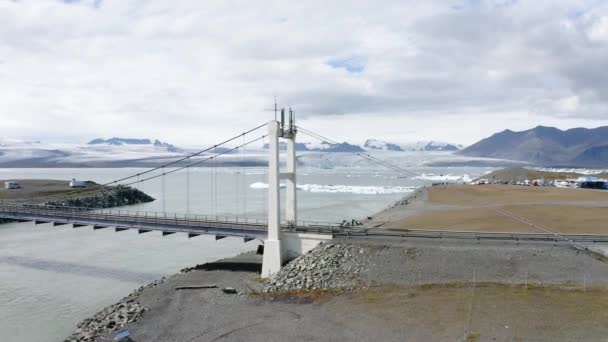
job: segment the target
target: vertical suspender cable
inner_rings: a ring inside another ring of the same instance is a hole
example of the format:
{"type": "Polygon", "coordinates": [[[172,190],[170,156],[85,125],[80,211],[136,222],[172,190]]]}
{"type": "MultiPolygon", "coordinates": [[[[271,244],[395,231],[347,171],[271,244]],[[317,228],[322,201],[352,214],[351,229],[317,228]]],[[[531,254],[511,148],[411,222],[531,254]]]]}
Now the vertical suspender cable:
{"type": "MultiPolygon", "coordinates": [[[[243,161],[244,165],[243,176],[243,196],[244,200],[243,201],[243,216],[247,217],[247,192],[248,188],[247,175],[247,157],[246,146],[247,145],[243,146],[243,161]]],[[[243,135],[243,144],[245,144],[245,135],[243,135]]]]}
{"type": "Polygon", "coordinates": [[[210,165],[206,167],[206,171],[208,174],[208,183],[207,190],[209,197],[209,202],[205,209],[206,214],[207,213],[212,214],[212,201],[213,203],[212,196],[212,174],[210,166],[210,165]]]}
{"type": "Polygon", "coordinates": [[[218,215],[217,206],[217,177],[218,179],[217,170],[217,145],[214,149],[213,170],[214,179],[213,186],[213,208],[214,214],[217,218],[218,215]]]}
{"type": "Polygon", "coordinates": [[[237,160],[238,165],[235,174],[234,172],[235,180],[233,186],[235,186],[234,192],[235,196],[235,200],[234,213],[237,218],[240,216],[240,185],[240,175],[241,167],[237,160]]]}
{"type": "MultiPolygon", "coordinates": [[[[215,181],[215,161],[212,156],[210,160],[211,165],[209,166],[211,167],[210,172],[210,181],[211,179],[210,186],[210,195],[211,193],[210,207],[212,215],[214,216],[216,215],[215,208],[215,202],[214,197],[215,199],[215,192],[214,194],[215,189],[214,185],[215,181]]],[[[215,154],[215,147],[214,149],[214,156],[215,154]]]]}
{"type": "Polygon", "coordinates": [[[162,209],[163,213],[166,213],[166,205],[165,180],[165,171],[164,166],[161,170],[162,174],[161,180],[162,202],[162,209]]]}
{"type": "MultiPolygon", "coordinates": [[[[267,205],[268,197],[268,190],[266,190],[265,192],[264,190],[263,203],[263,208],[262,210],[264,219],[265,218],[267,218],[267,209],[268,203],[267,205]]],[[[263,169],[263,181],[261,182],[266,182],[266,183],[269,187],[268,179],[269,167],[269,163],[266,168],[263,169]]],[[[265,142],[265,137],[262,141],[263,147],[266,143],[265,142]]]]}
{"type": "Polygon", "coordinates": [[[186,170],[186,214],[189,215],[190,213],[190,167],[187,167],[186,170]]]}

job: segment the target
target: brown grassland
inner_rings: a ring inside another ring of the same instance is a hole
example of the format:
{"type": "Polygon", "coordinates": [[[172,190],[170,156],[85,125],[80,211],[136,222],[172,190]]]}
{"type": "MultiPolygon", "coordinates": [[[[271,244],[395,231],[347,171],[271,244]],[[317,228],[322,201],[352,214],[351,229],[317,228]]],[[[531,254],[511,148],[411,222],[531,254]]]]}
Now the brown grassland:
{"type": "Polygon", "coordinates": [[[435,187],[428,189],[428,200],[420,213],[391,224],[391,228],[464,230],[469,231],[489,231],[542,232],[539,228],[509,217],[505,212],[524,218],[536,225],[561,233],[591,233],[604,234],[608,233],[608,191],[601,191],[582,189],[565,189],[545,187],[532,187],[501,185],[465,185],[463,186],[435,187]]]}

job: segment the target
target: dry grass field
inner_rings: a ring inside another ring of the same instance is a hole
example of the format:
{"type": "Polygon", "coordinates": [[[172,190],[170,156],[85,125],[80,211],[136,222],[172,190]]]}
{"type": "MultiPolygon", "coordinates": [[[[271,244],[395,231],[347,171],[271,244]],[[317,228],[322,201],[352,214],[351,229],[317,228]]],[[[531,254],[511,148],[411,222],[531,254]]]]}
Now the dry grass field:
{"type": "Polygon", "coordinates": [[[502,185],[462,186],[436,187],[428,189],[428,199],[415,215],[391,222],[390,228],[433,229],[484,231],[541,232],[539,228],[509,217],[505,212],[524,218],[536,225],[548,228],[552,231],[564,233],[593,233],[604,234],[608,233],[608,191],[600,191],[581,189],[564,189],[544,187],[530,187],[502,185]]]}
{"type": "Polygon", "coordinates": [[[478,284],[475,288],[470,284],[449,284],[447,285],[433,285],[409,288],[380,288],[357,294],[350,304],[360,305],[361,309],[386,321],[388,326],[402,328],[404,336],[412,335],[438,341],[604,341],[608,332],[608,297],[604,289],[570,290],[553,287],[536,287],[512,286],[497,284],[478,284]]]}

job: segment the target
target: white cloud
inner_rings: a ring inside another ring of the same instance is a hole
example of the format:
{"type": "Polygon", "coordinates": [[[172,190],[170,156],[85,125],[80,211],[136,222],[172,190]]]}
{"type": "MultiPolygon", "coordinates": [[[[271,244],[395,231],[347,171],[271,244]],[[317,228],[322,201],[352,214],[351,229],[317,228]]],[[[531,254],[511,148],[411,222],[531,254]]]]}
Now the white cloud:
{"type": "Polygon", "coordinates": [[[579,97],[577,96],[569,96],[558,100],[556,104],[555,108],[558,113],[572,113],[576,112],[579,108],[579,97]]]}
{"type": "Polygon", "coordinates": [[[283,105],[293,105],[304,124],[340,139],[363,140],[369,136],[399,140],[432,139],[468,143],[505,128],[525,128],[539,124],[560,126],[608,124],[608,79],[603,76],[608,68],[607,24],[608,7],[592,1],[559,0],[519,1],[437,1],[409,2],[387,0],[381,4],[371,1],[297,2],[117,0],[93,0],[67,3],[60,1],[0,1],[0,136],[55,140],[84,141],[94,137],[126,136],[159,138],[177,144],[209,144],[273,117],[269,109],[275,94],[283,105]]]}

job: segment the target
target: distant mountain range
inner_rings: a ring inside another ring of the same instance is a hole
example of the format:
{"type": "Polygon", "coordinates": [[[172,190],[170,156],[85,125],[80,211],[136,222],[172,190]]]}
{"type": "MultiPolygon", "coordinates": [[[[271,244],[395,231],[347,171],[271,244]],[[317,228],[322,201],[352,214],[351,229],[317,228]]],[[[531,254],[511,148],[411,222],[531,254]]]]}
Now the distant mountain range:
{"type": "Polygon", "coordinates": [[[187,152],[168,143],[157,140],[118,138],[95,139],[86,144],[45,143],[38,141],[31,142],[4,138],[0,138],[0,167],[112,167],[156,165],[168,159],[180,157],[187,152]]]}
{"type": "Polygon", "coordinates": [[[373,150],[396,151],[402,152],[407,151],[458,151],[462,149],[463,145],[434,141],[419,141],[414,143],[402,144],[396,144],[374,139],[369,139],[364,143],[363,147],[368,150],[373,150]]]}
{"type": "MultiPolygon", "coordinates": [[[[431,141],[420,141],[415,143],[405,144],[397,144],[375,139],[368,139],[362,146],[351,144],[346,142],[338,143],[330,143],[325,141],[318,143],[296,143],[296,151],[325,152],[355,152],[378,151],[407,152],[405,151],[459,151],[462,147],[462,145],[431,141]]],[[[280,150],[286,150],[286,144],[280,142],[280,150]]],[[[268,149],[268,144],[264,144],[264,149],[268,149]]]]}
{"type": "Polygon", "coordinates": [[[102,144],[118,146],[127,145],[151,145],[156,147],[163,148],[170,152],[181,152],[182,150],[171,144],[157,140],[153,141],[149,139],[142,139],[122,138],[114,137],[106,140],[100,138],[94,139],[87,143],[89,145],[102,145],[102,144]]]}
{"type": "MultiPolygon", "coordinates": [[[[0,167],[142,167],[157,166],[167,162],[197,151],[193,149],[183,149],[169,143],[154,139],[113,137],[108,139],[102,138],[96,138],[84,144],[46,143],[38,141],[23,141],[11,139],[0,138],[0,167]]],[[[345,142],[338,143],[322,142],[298,142],[295,149],[299,152],[321,155],[325,155],[328,160],[332,160],[331,152],[347,152],[351,153],[385,151],[397,152],[416,151],[452,151],[460,149],[458,145],[429,141],[407,144],[398,144],[377,140],[370,139],[362,146],[345,142]]],[[[255,166],[262,165],[267,161],[266,152],[258,148],[252,147],[247,149],[247,159],[225,156],[216,160],[218,164],[229,166],[238,164],[255,166]]],[[[201,154],[197,157],[204,159],[216,153],[229,154],[240,153],[232,148],[222,146],[201,154]]],[[[282,142],[279,147],[284,150],[287,146],[282,142]]],[[[343,158],[335,154],[335,160],[343,158]]],[[[262,146],[267,149],[268,145],[262,146]]]]}
{"type": "Polygon", "coordinates": [[[565,131],[552,127],[539,126],[529,130],[517,132],[507,130],[497,133],[474,144],[457,153],[467,156],[506,159],[523,161],[540,165],[555,166],[580,166],[595,167],[608,165],[608,126],[591,129],[579,128],[570,129],[565,131]]]}
{"type": "MultiPolygon", "coordinates": [[[[366,151],[359,146],[350,144],[346,142],[340,143],[330,143],[325,141],[317,144],[311,143],[296,143],[296,151],[323,152],[363,152],[366,151]]],[[[283,141],[279,145],[279,150],[286,150],[287,146],[283,141]]],[[[263,147],[264,149],[268,149],[269,146],[267,142],[263,147]]]]}

